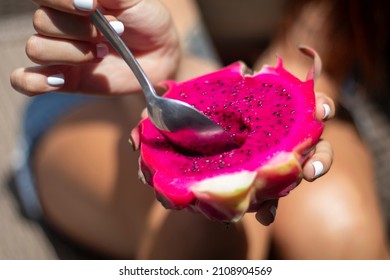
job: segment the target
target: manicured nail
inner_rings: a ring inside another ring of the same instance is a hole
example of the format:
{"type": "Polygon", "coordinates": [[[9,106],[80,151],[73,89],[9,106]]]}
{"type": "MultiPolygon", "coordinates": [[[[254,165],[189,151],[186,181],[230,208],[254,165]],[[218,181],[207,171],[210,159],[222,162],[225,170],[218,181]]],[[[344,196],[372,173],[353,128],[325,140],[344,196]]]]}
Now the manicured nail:
{"type": "Polygon", "coordinates": [[[277,209],[275,205],[272,205],[269,210],[269,211],[273,217],[274,220],[276,216],[276,211],[277,209]]]}
{"type": "Polygon", "coordinates": [[[330,116],[331,110],[329,105],[327,104],[323,104],[324,112],[323,118],[324,120],[328,118],[330,116]]]}
{"type": "Polygon", "coordinates": [[[321,161],[316,161],[312,162],[312,165],[314,169],[314,173],[313,178],[316,178],[322,174],[324,167],[321,161]]]}
{"type": "Polygon", "coordinates": [[[93,8],[93,0],[73,0],[73,4],[76,9],[84,11],[91,11],[93,8]]]}
{"type": "Polygon", "coordinates": [[[96,46],[96,55],[98,58],[102,58],[106,56],[108,54],[109,50],[107,45],[103,43],[98,43],[96,46]]]}
{"type": "Polygon", "coordinates": [[[47,77],[47,83],[51,86],[57,87],[60,86],[64,85],[65,81],[64,79],[64,75],[62,74],[57,74],[47,77]]]}
{"type": "Polygon", "coordinates": [[[110,24],[113,28],[119,35],[123,34],[124,30],[124,24],[120,21],[111,21],[110,24]]]}

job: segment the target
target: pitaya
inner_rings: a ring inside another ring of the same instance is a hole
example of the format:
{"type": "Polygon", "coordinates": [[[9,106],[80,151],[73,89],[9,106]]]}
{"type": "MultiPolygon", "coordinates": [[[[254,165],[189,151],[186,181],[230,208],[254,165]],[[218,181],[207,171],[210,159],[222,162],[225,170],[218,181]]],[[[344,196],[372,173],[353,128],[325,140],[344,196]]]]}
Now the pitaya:
{"type": "Polygon", "coordinates": [[[315,119],[314,75],[318,74],[320,62],[314,51],[307,48],[301,48],[304,52],[314,57],[314,66],[305,81],[301,81],[284,69],[282,59],[278,58],[277,67],[265,66],[257,73],[251,76],[243,63],[237,62],[215,72],[180,83],[168,80],[163,84],[168,88],[164,97],[182,100],[192,105],[225,128],[240,143],[239,147],[212,154],[213,146],[210,142],[210,153],[206,155],[183,153],[170,144],[155,127],[148,118],[142,120],[138,126],[131,132],[131,139],[135,148],[140,149],[139,170],[140,177],[144,182],[154,187],[157,199],[168,209],[187,209],[202,213],[210,219],[225,222],[238,221],[247,211],[256,211],[263,201],[277,198],[287,195],[302,179],[302,165],[323,131],[323,124],[315,119]]]}

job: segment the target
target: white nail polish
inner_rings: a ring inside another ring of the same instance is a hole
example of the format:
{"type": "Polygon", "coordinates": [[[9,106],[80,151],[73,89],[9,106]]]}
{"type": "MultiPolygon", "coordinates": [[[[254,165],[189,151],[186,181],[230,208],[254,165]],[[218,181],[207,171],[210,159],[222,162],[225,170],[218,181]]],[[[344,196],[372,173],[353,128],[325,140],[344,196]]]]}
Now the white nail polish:
{"type": "Polygon", "coordinates": [[[330,115],[331,111],[330,106],[327,104],[323,104],[324,112],[324,114],[323,119],[327,119],[330,115]]]}
{"type": "Polygon", "coordinates": [[[315,161],[311,163],[314,168],[314,173],[313,178],[316,178],[322,174],[323,172],[324,167],[321,161],[315,161]]]}
{"type": "Polygon", "coordinates": [[[124,24],[120,21],[111,21],[110,24],[113,28],[119,35],[123,34],[124,30],[124,24]]]}
{"type": "Polygon", "coordinates": [[[93,0],[73,0],[73,4],[76,9],[84,11],[91,11],[93,8],[93,0]]]}
{"type": "Polygon", "coordinates": [[[108,54],[109,50],[107,45],[103,43],[98,43],[96,46],[96,55],[98,58],[102,58],[106,56],[108,54]]]}
{"type": "Polygon", "coordinates": [[[47,77],[47,83],[51,86],[56,87],[64,85],[65,81],[64,79],[64,75],[62,74],[57,74],[47,77]]]}

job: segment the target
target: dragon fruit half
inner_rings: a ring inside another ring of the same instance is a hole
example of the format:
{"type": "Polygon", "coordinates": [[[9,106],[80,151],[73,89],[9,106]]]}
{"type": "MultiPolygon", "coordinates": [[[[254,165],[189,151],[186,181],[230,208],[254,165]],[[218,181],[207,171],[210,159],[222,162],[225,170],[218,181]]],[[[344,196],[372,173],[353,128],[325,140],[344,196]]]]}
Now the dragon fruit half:
{"type": "Polygon", "coordinates": [[[308,76],[306,81],[301,81],[284,69],[281,57],[276,67],[264,66],[258,73],[251,75],[243,63],[237,62],[215,72],[180,83],[168,80],[164,84],[167,88],[166,97],[185,101],[198,109],[222,126],[241,142],[239,147],[214,154],[203,155],[184,153],[172,146],[154,126],[148,118],[142,120],[138,126],[131,132],[131,141],[136,149],[140,149],[139,172],[141,179],[146,183],[153,186],[157,197],[164,207],[172,209],[186,209],[202,213],[209,219],[226,222],[237,221],[247,212],[257,210],[262,201],[286,196],[302,179],[302,164],[314,146],[318,141],[323,130],[323,124],[315,119],[314,76],[319,73],[320,61],[315,52],[308,48],[300,48],[314,58],[314,65],[308,76]]]}

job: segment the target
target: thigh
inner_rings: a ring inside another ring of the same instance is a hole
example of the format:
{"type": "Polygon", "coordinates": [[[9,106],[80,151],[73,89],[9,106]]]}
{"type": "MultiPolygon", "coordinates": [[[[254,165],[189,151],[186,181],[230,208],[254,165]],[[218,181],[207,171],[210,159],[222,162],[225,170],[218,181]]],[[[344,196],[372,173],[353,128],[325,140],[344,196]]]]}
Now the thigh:
{"type": "Polygon", "coordinates": [[[39,195],[42,205],[45,219],[63,233],[83,245],[101,252],[123,257],[131,257],[130,252],[133,252],[139,238],[142,218],[142,213],[146,213],[153,200],[152,192],[139,182],[137,176],[137,155],[132,149],[128,141],[129,131],[136,123],[142,108],[142,102],[134,98],[129,99],[123,98],[89,102],[72,109],[63,117],[44,135],[36,146],[33,161],[33,167],[39,195]],[[128,234],[129,224],[133,224],[131,235],[128,234]],[[126,208],[126,203],[132,206],[126,208]]]}
{"type": "Polygon", "coordinates": [[[325,131],[324,137],[330,141],[334,149],[334,162],[328,174],[312,183],[303,182],[299,187],[291,192],[289,196],[280,200],[277,216],[274,226],[275,251],[278,257],[292,259],[378,259],[386,257],[387,246],[383,222],[375,187],[372,158],[351,124],[335,120],[329,123],[325,131]]]}

